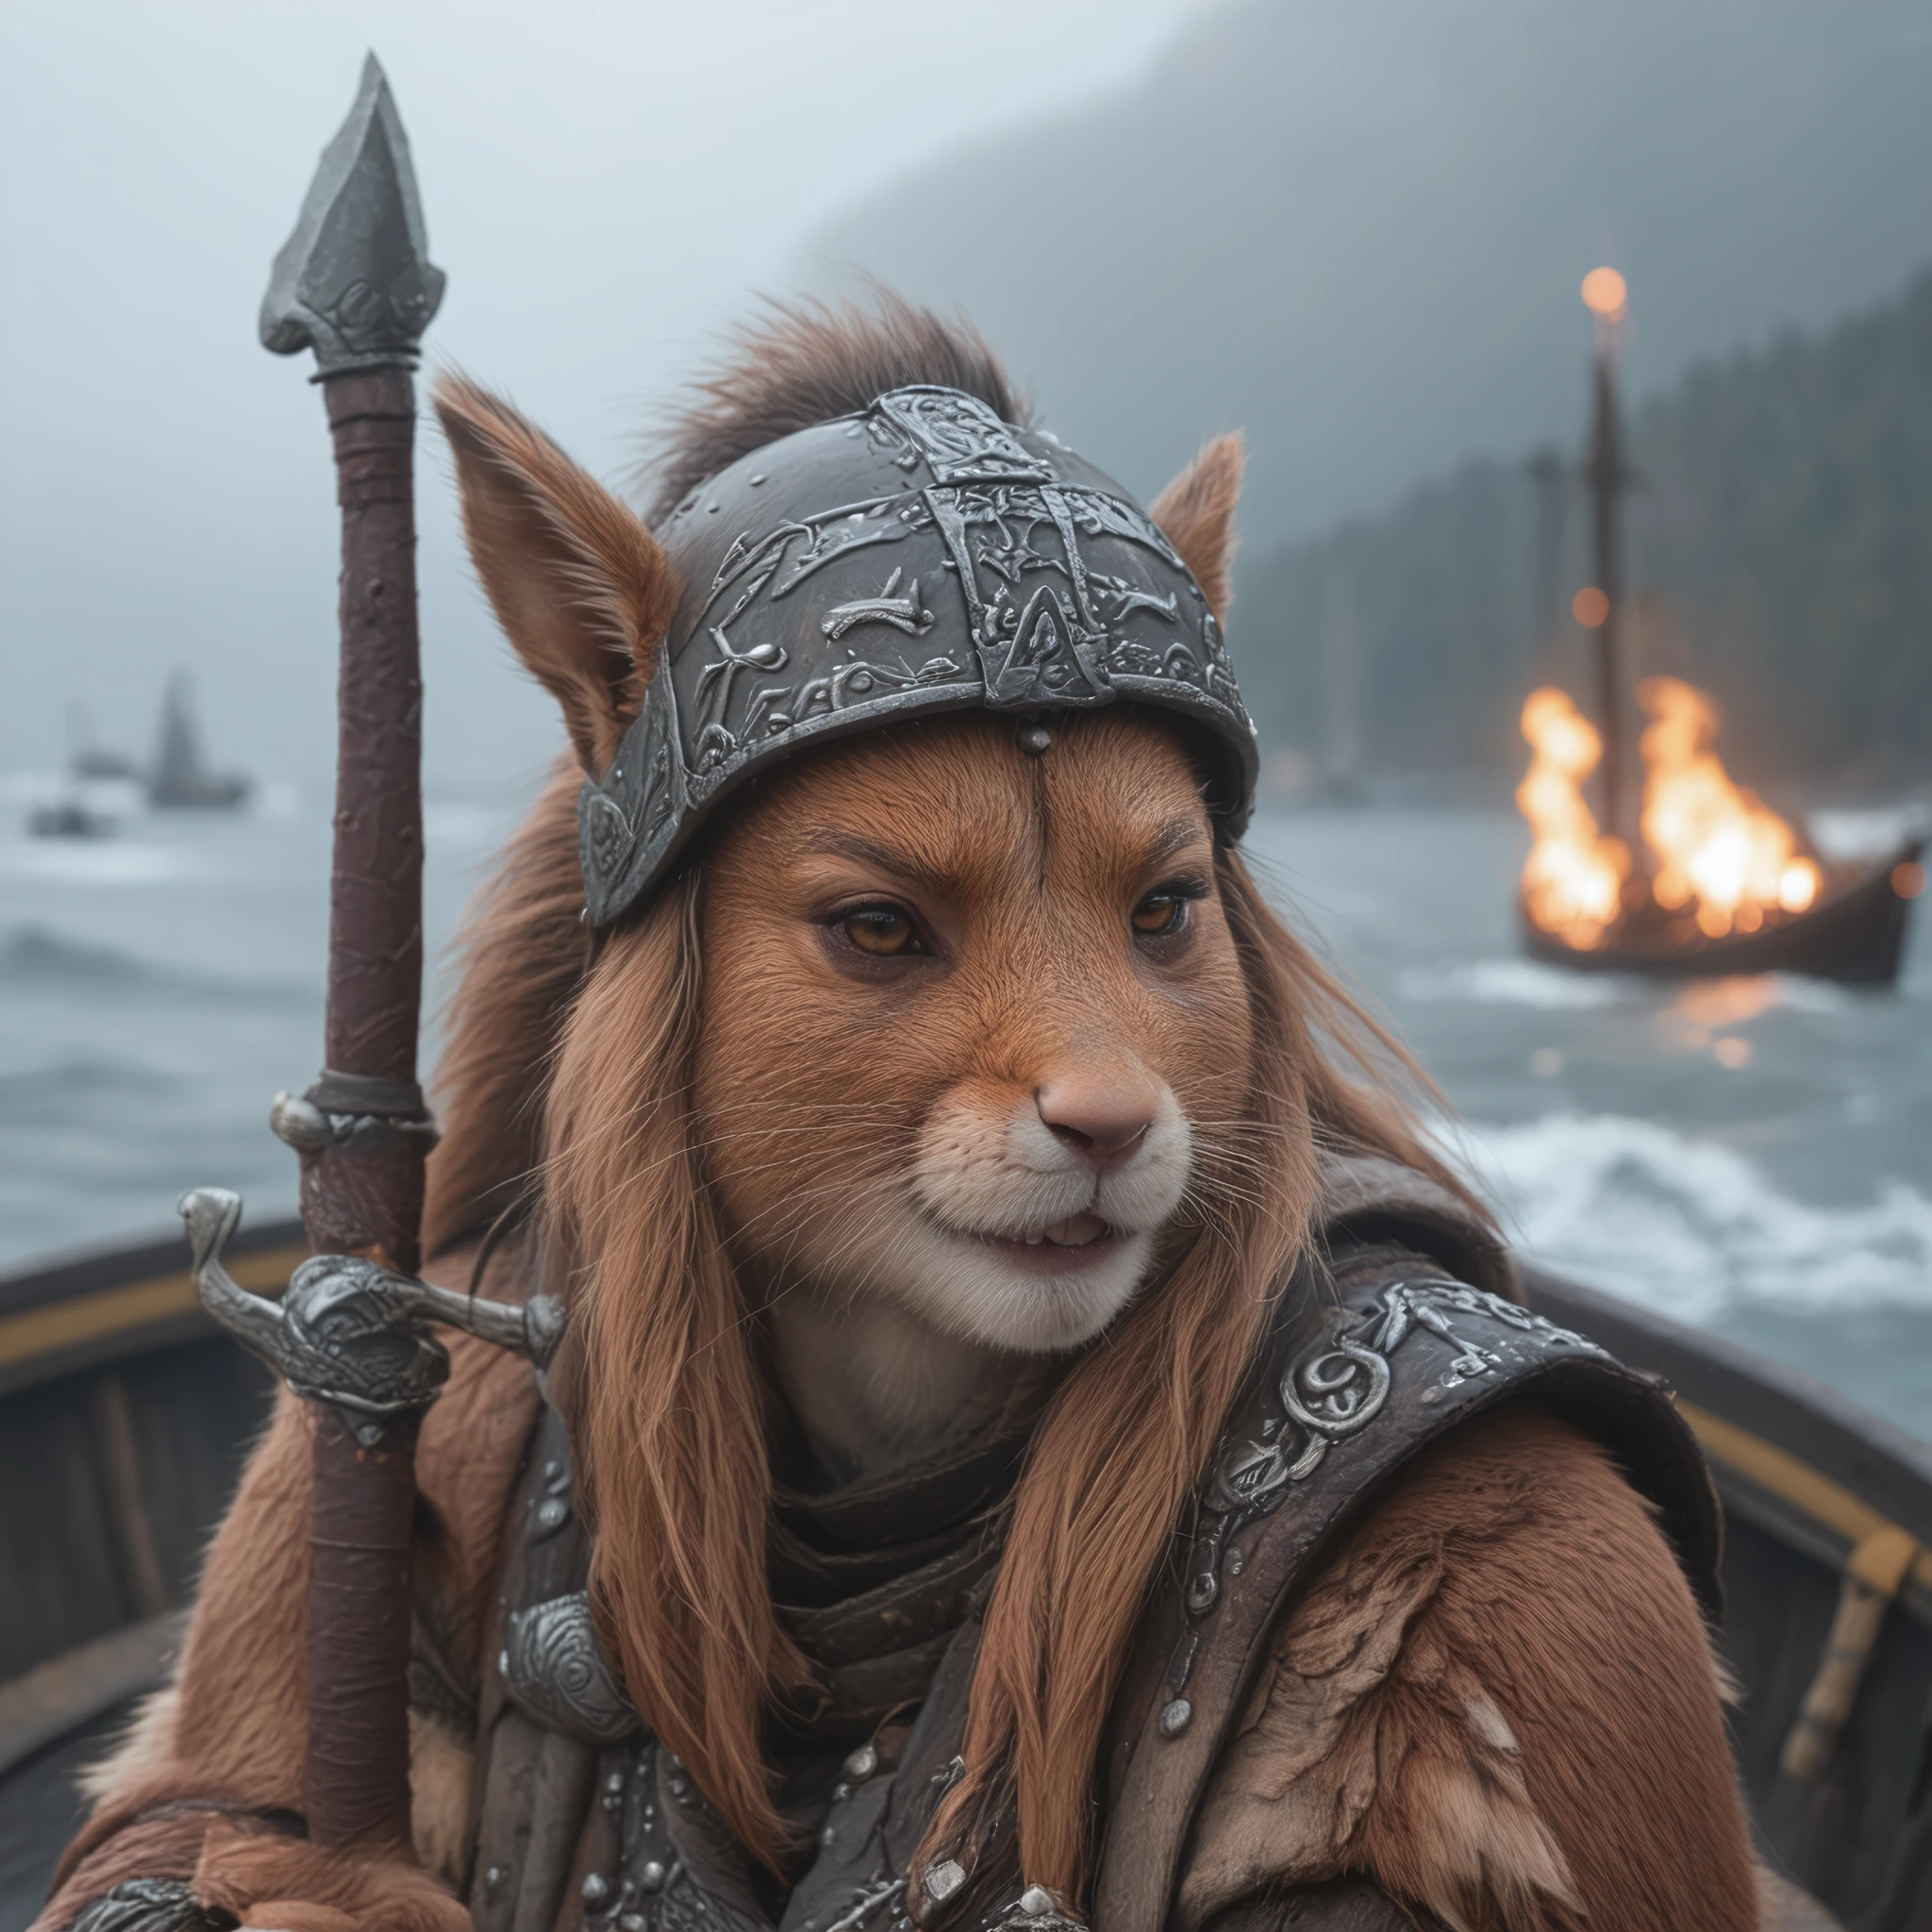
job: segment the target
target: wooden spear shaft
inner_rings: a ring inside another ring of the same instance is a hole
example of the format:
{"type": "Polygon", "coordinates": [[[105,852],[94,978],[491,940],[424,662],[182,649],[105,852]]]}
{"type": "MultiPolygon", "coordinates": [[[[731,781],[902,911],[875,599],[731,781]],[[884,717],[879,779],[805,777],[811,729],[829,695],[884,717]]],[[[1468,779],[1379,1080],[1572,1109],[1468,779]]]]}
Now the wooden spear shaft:
{"type": "MultiPolygon", "coordinates": [[[[301,1152],[304,1223],[317,1256],[360,1257],[407,1277],[419,1267],[425,1161],[432,1136],[416,1072],[422,971],[421,682],[417,625],[412,458],[415,409],[411,373],[421,334],[441,299],[442,275],[430,264],[407,141],[381,69],[371,55],[352,113],[325,154],[293,235],[277,258],[262,314],[263,341],[281,354],[313,348],[335,446],[341,524],[340,704],[325,1073],[301,1102],[279,1101],[275,1124],[301,1152]]],[[[416,1433],[439,1375],[423,1370],[431,1342],[401,1331],[390,1355],[414,1363],[411,1374],[386,1381],[383,1349],[366,1350],[368,1375],[301,1383],[313,1420],[314,1486],[309,1591],[306,1807],[311,1838],[322,1844],[407,1852],[410,1840],[407,1680],[411,1620],[410,1552],[416,1433]]],[[[324,1319],[365,1324],[345,1303],[324,1319]]]]}
{"type": "MultiPolygon", "coordinates": [[[[369,1256],[406,1274],[416,1273],[428,1133],[415,1069],[422,973],[420,737],[422,695],[417,628],[412,484],[413,386],[408,371],[391,367],[327,376],[322,384],[334,441],[342,522],[339,743],[324,1076],[308,1097],[322,1111],[368,1123],[303,1155],[302,1205],[311,1245],[318,1253],[369,1256]]],[[[312,1401],[314,1482],[308,1614],[308,1736],[304,1772],[310,1836],[328,1845],[409,1843],[408,1681],[411,1619],[410,1558],[419,1412],[393,1413],[377,1424],[326,1401],[312,1401]]]]}
{"type": "Polygon", "coordinates": [[[378,1120],[398,1129],[358,1147],[354,1138],[304,1154],[303,1211],[318,1252],[376,1253],[401,1273],[416,1272],[428,1138],[416,1065],[423,964],[421,751],[422,688],[418,637],[413,506],[414,386],[408,369],[390,367],[327,375],[321,381],[333,439],[341,522],[338,757],[324,1075],[314,1103],[330,1111],[378,1120]]]}

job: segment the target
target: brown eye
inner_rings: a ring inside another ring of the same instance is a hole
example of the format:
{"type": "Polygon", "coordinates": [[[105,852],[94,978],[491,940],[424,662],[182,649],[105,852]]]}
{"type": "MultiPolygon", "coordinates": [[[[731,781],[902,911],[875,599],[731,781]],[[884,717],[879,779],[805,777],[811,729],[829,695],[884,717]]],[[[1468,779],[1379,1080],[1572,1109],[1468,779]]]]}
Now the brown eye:
{"type": "Polygon", "coordinates": [[[1130,919],[1136,933],[1144,937],[1171,937],[1185,929],[1189,914],[1189,897],[1172,890],[1161,890],[1148,895],[1134,909],[1130,919]]]}
{"type": "Polygon", "coordinates": [[[835,924],[847,939],[861,951],[876,957],[894,957],[922,951],[911,917],[900,908],[888,904],[862,906],[840,916],[835,924]]]}

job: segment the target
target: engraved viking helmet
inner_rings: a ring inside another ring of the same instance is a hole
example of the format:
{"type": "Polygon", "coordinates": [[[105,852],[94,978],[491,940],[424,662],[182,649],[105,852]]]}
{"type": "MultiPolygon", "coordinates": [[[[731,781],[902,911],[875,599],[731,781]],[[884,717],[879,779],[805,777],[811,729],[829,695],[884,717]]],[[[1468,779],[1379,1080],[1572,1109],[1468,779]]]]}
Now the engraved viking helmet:
{"type": "Polygon", "coordinates": [[[657,533],[687,587],[636,717],[604,777],[584,785],[578,809],[589,919],[603,927],[653,890],[716,806],[752,772],[808,745],[910,717],[977,708],[1025,714],[1139,701],[1191,720],[1208,770],[1208,796],[1221,837],[1238,839],[1252,810],[1257,765],[1255,737],[1215,616],[1188,568],[1144,511],[1108,478],[1046,435],[1006,424],[985,402],[953,388],[914,385],[879,396],[865,410],[802,429],[739,460],[688,494],[657,533]]]}

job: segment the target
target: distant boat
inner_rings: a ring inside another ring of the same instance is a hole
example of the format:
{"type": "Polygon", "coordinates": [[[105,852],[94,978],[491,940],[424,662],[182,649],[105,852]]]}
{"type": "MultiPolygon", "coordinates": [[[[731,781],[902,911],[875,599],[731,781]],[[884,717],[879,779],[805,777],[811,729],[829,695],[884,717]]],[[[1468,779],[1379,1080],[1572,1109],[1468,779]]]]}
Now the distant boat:
{"type": "Polygon", "coordinates": [[[34,838],[96,840],[109,837],[132,802],[126,788],[141,781],[141,774],[131,758],[94,744],[85,707],[76,702],[68,707],[68,770],[60,794],[38,805],[27,816],[26,830],[34,838]]]}
{"type": "Polygon", "coordinates": [[[186,673],[177,673],[168,681],[156,752],[146,781],[147,803],[151,808],[233,810],[244,803],[253,788],[245,774],[210,773],[203,761],[199,731],[192,714],[190,682],[186,673]]]}
{"type": "Polygon", "coordinates": [[[142,775],[136,761],[126,754],[101,746],[94,741],[86,708],[77,702],[69,706],[69,776],[75,782],[140,781],[142,775]]]}
{"type": "MultiPolygon", "coordinates": [[[[1526,699],[1521,726],[1535,754],[1516,799],[1535,836],[1517,896],[1525,949],[1539,962],[1582,971],[1692,977],[1787,971],[1861,985],[1891,985],[1898,974],[1911,901],[1924,890],[1924,833],[1914,833],[1884,858],[1825,867],[1797,819],[1781,816],[1730,779],[1715,748],[1719,712],[1709,697],[1677,678],[1656,675],[1636,683],[1635,697],[1652,721],[1641,736],[1642,787],[1630,787],[1623,750],[1629,678],[1623,637],[1621,495],[1636,479],[1626,462],[1616,392],[1616,340],[1628,291],[1616,271],[1600,267],[1584,279],[1583,300],[1598,318],[1591,446],[1582,473],[1591,489],[1595,579],[1573,600],[1574,616],[1593,636],[1597,691],[1594,727],[1562,691],[1544,686],[1526,699]],[[1582,784],[1594,770],[1602,817],[1586,805],[1582,784]]],[[[1538,618],[1549,606],[1561,503],[1561,460],[1546,454],[1531,464],[1540,488],[1538,618]]]]}
{"type": "Polygon", "coordinates": [[[77,799],[69,798],[36,808],[27,818],[27,828],[31,836],[41,838],[97,839],[110,836],[114,822],[104,814],[92,810],[77,799]]]}
{"type": "Polygon", "coordinates": [[[1614,938],[1593,948],[1573,946],[1538,927],[1525,909],[1523,918],[1525,948],[1535,960],[1577,970],[1687,977],[1787,972],[1862,985],[1890,985],[1898,976],[1910,902],[1924,887],[1924,839],[1914,836],[1885,859],[1832,868],[1818,902],[1800,914],[1768,919],[1757,930],[1727,932],[1714,938],[1666,930],[1661,919],[1629,922],[1614,938]]]}

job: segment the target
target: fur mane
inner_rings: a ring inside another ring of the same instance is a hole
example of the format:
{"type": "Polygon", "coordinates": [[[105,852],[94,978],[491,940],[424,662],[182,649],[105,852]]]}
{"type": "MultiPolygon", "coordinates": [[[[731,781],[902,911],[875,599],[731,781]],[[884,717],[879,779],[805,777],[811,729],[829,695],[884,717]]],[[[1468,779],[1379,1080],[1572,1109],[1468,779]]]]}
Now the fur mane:
{"type": "Polygon", "coordinates": [[[984,340],[964,319],[945,320],[885,289],[874,289],[871,305],[771,302],[761,324],[738,330],[731,358],[692,384],[693,399],[664,426],[646,474],[654,489],[645,515],[654,527],[666,519],[689,491],[754,450],[819,423],[862,409],[882,392],[920,383],[959,389],[991,406],[1004,420],[1025,427],[1031,421],[1031,408],[984,340]]]}
{"type": "Polygon", "coordinates": [[[542,1132],[542,1107],[558,1042],[591,957],[577,842],[576,798],[583,776],[574,761],[562,757],[468,912],[455,945],[460,978],[444,1012],[446,1041],[431,1087],[443,1135],[430,1160],[423,1233],[424,1253],[432,1258],[534,1201],[542,1132]]]}
{"type": "MultiPolygon", "coordinates": [[[[603,1524],[590,1580],[602,1635],[633,1700],[749,1850],[777,1870],[788,1851],[762,1756],[764,1721],[806,1678],[806,1665],[774,1614],[764,1563],[771,1499],[762,1388],[691,1113],[699,995],[702,855],[635,917],[593,941],[583,924],[573,768],[558,768],[479,897],[459,941],[464,963],[435,1088],[446,1136],[431,1163],[425,1248],[445,1249],[518,1206],[537,1211],[575,1315],[557,1382],[577,1445],[587,1518],[603,1524]]],[[[1191,1250],[1069,1371],[1042,1418],[1014,1504],[1013,1526],[987,1615],[966,1737],[966,1774],[948,1793],[921,1858],[974,1857],[1016,1830],[1025,1877],[1077,1900],[1086,1876],[1095,1755],[1150,1575],[1213,1443],[1268,1311],[1307,1244],[1318,1145],[1383,1154],[1464,1191],[1424,1144],[1393,1078],[1411,1064],[1269,909],[1237,853],[1215,861],[1255,1023],[1256,1050],[1236,1180],[1200,1212],[1191,1250]]],[[[876,312],[783,308],[712,377],[666,441],[656,513],[741,454],[901,386],[933,381],[969,389],[1009,419],[1024,420],[999,364],[973,333],[883,295],[876,312]]]]}

